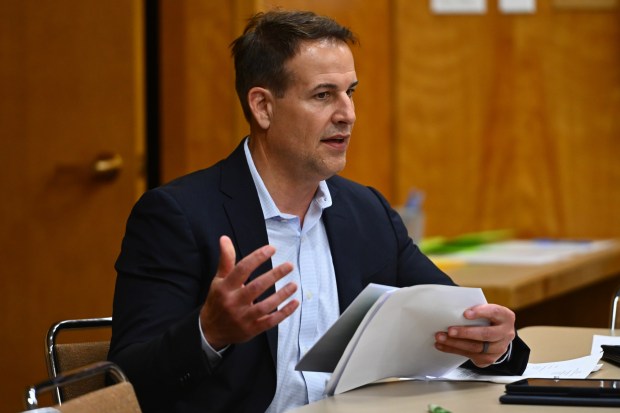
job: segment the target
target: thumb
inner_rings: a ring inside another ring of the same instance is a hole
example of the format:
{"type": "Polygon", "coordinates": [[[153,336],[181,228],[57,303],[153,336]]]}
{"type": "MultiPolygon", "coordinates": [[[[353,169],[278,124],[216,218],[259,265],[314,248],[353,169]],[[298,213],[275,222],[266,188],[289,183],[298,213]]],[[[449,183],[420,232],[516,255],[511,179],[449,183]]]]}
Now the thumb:
{"type": "Polygon", "coordinates": [[[220,257],[216,276],[220,278],[225,278],[233,269],[235,265],[235,261],[236,255],[234,247],[231,240],[228,236],[220,236],[220,257]]]}

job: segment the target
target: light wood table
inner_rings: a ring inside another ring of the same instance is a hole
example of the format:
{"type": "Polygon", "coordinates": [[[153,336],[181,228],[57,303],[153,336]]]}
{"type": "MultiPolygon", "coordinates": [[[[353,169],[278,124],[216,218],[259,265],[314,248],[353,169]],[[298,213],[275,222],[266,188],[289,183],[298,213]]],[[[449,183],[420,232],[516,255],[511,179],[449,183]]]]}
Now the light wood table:
{"type": "Polygon", "coordinates": [[[610,240],[609,247],[594,252],[577,255],[568,260],[554,263],[537,265],[499,265],[469,264],[446,269],[447,273],[461,286],[473,286],[482,288],[488,301],[496,303],[517,310],[613,277],[620,274],[620,242],[610,240]]]}
{"type": "MultiPolygon", "coordinates": [[[[445,382],[400,381],[369,385],[292,410],[297,413],[389,413],[394,412],[425,413],[429,403],[438,404],[456,413],[477,413],[552,412],[584,413],[596,411],[606,412],[614,410],[608,408],[555,406],[517,405],[501,405],[498,398],[504,393],[504,385],[484,382],[445,382]]],[[[519,335],[527,342],[531,349],[530,362],[544,362],[565,360],[589,354],[593,334],[609,335],[609,330],[571,327],[554,327],[534,326],[519,330],[519,335]]],[[[595,378],[620,378],[620,368],[603,361],[603,368],[589,377],[595,378]]]]}
{"type": "Polygon", "coordinates": [[[607,326],[609,322],[609,312],[611,297],[620,286],[620,241],[609,241],[609,248],[576,256],[568,260],[555,263],[538,265],[499,265],[469,264],[443,269],[461,286],[482,288],[488,301],[508,307],[517,313],[518,328],[530,325],[556,325],[602,327],[607,326]],[[589,308],[587,312],[581,311],[584,307],[589,308]]]}

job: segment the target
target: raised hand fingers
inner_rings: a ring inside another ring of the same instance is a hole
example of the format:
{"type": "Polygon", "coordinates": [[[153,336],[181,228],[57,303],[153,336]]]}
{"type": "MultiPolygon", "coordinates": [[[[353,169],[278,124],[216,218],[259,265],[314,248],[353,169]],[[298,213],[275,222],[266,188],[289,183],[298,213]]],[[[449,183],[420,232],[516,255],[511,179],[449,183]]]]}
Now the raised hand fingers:
{"type": "Polygon", "coordinates": [[[232,243],[228,237],[222,236],[220,239],[220,246],[221,250],[217,276],[224,279],[223,285],[231,289],[235,289],[244,284],[255,269],[273,256],[275,252],[275,248],[269,245],[264,246],[254,251],[242,259],[235,265],[235,252],[232,243]]]}
{"type": "Polygon", "coordinates": [[[235,252],[232,243],[228,237],[221,237],[220,241],[221,253],[217,274],[212,281],[208,294],[200,314],[201,327],[206,340],[217,350],[229,344],[243,342],[276,325],[291,314],[300,304],[294,299],[284,305],[278,311],[278,307],[293,295],[297,288],[295,284],[289,283],[262,301],[256,302],[257,298],[294,269],[290,263],[284,263],[261,275],[246,284],[248,277],[263,263],[276,253],[272,246],[261,247],[241,260],[235,265],[235,252]]]}
{"type": "MultiPolygon", "coordinates": [[[[291,263],[283,263],[245,285],[245,288],[237,290],[240,300],[247,302],[253,302],[270,287],[274,286],[276,282],[292,271],[293,267],[291,263]]],[[[279,291],[274,297],[278,297],[284,294],[284,292],[279,291]]],[[[280,303],[277,303],[272,309],[276,307],[280,303]]]]}
{"type": "Polygon", "coordinates": [[[235,264],[235,260],[236,256],[233,244],[229,237],[225,236],[221,236],[219,241],[220,247],[220,257],[217,270],[216,277],[223,278],[227,276],[233,269],[235,264]]]}
{"type": "Polygon", "coordinates": [[[296,284],[290,283],[268,298],[254,305],[252,309],[260,314],[264,314],[263,316],[256,319],[254,323],[254,328],[257,334],[273,327],[278,324],[294,312],[298,307],[300,303],[296,300],[292,300],[285,304],[283,307],[276,311],[272,311],[269,309],[275,309],[295,292],[297,288],[296,284]]]}
{"type": "MultiPolygon", "coordinates": [[[[257,319],[261,318],[277,309],[279,306],[293,295],[297,289],[297,285],[293,283],[288,283],[278,290],[275,293],[261,301],[256,303],[248,309],[248,315],[250,318],[257,319]]],[[[250,284],[255,284],[255,282],[259,282],[263,276],[262,276],[255,280],[250,284]]],[[[249,283],[248,287],[250,287],[249,283]]]]}

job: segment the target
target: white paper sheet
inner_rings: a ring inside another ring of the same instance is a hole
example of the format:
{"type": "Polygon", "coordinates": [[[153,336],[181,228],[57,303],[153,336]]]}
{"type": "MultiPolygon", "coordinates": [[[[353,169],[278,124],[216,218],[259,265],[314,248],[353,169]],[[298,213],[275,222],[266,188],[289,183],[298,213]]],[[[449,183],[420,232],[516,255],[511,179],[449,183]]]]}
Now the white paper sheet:
{"type": "Polygon", "coordinates": [[[591,350],[591,354],[597,354],[603,351],[601,347],[602,344],[609,345],[620,345],[620,336],[612,336],[594,335],[591,350]]]}
{"type": "Polygon", "coordinates": [[[446,331],[448,327],[456,325],[487,325],[487,320],[466,320],[463,316],[464,310],[475,305],[487,303],[481,289],[438,285],[419,285],[400,289],[385,293],[381,297],[366,314],[338,363],[326,387],[326,394],[338,394],[381,379],[392,377],[412,377],[441,376],[467,361],[465,357],[438,351],[434,346],[434,334],[439,331],[446,331]]]}
{"type": "Polygon", "coordinates": [[[397,287],[375,284],[371,283],[359,294],[338,319],[318,341],[302,357],[296,366],[296,370],[324,372],[333,372],[337,364],[345,350],[348,343],[355,333],[357,328],[368,311],[379,298],[385,293],[396,289],[397,287]]]}
{"type": "Polygon", "coordinates": [[[586,378],[591,372],[596,370],[601,357],[600,353],[574,359],[562,361],[543,363],[528,363],[525,372],[520,376],[508,376],[482,375],[467,369],[462,368],[458,368],[436,379],[439,380],[462,381],[486,381],[498,383],[511,383],[518,380],[531,377],[544,378],[562,378],[579,379],[586,378]]]}

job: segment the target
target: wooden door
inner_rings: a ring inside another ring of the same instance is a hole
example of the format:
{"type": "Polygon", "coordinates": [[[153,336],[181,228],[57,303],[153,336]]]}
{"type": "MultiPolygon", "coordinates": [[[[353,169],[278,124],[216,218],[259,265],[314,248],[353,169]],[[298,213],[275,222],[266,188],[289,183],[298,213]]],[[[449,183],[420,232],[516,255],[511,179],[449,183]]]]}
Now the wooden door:
{"type": "Polygon", "coordinates": [[[142,2],[138,0],[11,0],[0,3],[0,190],[3,196],[0,202],[0,363],[0,396],[3,412],[23,411],[22,396],[25,387],[46,378],[44,339],[48,327],[59,319],[110,316],[115,276],[113,265],[118,252],[129,210],[144,187],[142,175],[143,147],[143,24],[142,2]],[[94,173],[95,162],[98,158],[112,160],[97,165],[113,171],[94,173]],[[114,172],[120,158],[123,164],[114,172]]]}

